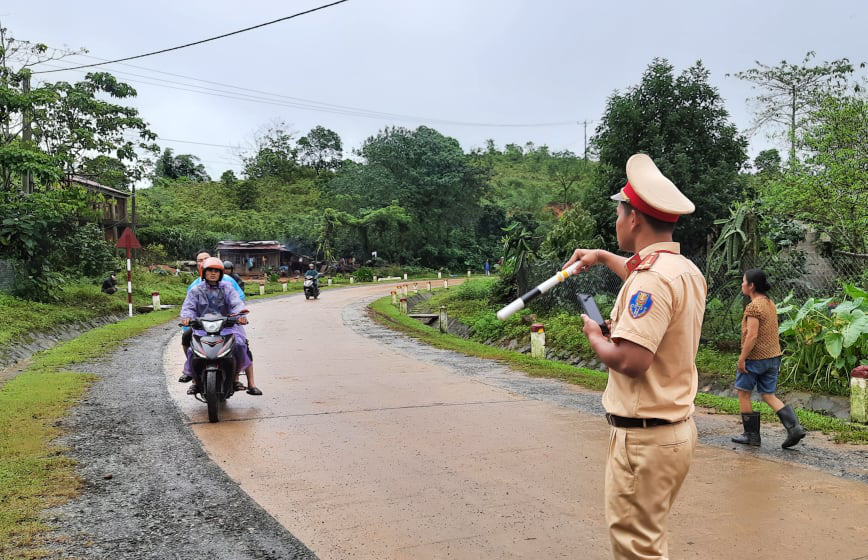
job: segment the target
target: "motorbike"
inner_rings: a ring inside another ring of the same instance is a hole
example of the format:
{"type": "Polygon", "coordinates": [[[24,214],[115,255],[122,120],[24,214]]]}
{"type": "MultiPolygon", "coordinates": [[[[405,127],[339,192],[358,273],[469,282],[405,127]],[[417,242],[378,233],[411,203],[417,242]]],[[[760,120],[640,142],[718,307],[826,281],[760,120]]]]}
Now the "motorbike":
{"type": "Polygon", "coordinates": [[[303,285],[305,298],[309,300],[312,297],[317,300],[320,292],[317,277],[309,276],[305,276],[303,285]]]}
{"type": "Polygon", "coordinates": [[[235,334],[225,330],[239,323],[240,316],[223,316],[211,313],[198,318],[191,319],[189,326],[193,329],[191,344],[192,353],[191,366],[199,381],[196,399],[207,404],[209,421],[213,423],[219,421],[219,405],[231,397],[235,391],[236,360],[234,356],[235,334]]]}

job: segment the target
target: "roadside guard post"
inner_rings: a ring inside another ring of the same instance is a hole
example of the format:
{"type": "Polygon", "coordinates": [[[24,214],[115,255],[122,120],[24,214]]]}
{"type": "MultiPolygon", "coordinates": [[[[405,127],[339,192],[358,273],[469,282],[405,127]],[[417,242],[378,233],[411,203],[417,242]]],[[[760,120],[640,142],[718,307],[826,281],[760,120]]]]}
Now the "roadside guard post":
{"type": "Polygon", "coordinates": [[[161,307],[160,301],[160,297],[159,292],[154,291],[156,292],[152,292],[152,302],[153,310],[155,311],[159,311],[161,307]]]}
{"type": "Polygon", "coordinates": [[[260,280],[259,283],[259,294],[262,295],[260,296],[265,295],[265,282],[264,280],[260,280]]]}
{"type": "Polygon", "coordinates": [[[530,326],[531,333],[530,337],[531,341],[531,356],[537,358],[545,358],[546,354],[545,345],[545,333],[543,325],[540,323],[536,323],[530,326]]]}
{"type": "Polygon", "coordinates": [[[859,366],[852,370],[850,379],[851,387],[851,406],[850,413],[851,421],[863,423],[868,423],[868,366],[859,366]]]}
{"type": "Polygon", "coordinates": [[[397,304],[397,297],[396,292],[395,290],[391,290],[391,295],[392,303],[393,305],[397,304]]]}
{"type": "Polygon", "coordinates": [[[130,228],[126,228],[117,242],[117,247],[126,249],[127,284],[128,300],[128,309],[129,317],[133,316],[132,292],[131,277],[131,249],[140,249],[141,246],[130,228]]]}
{"type": "Polygon", "coordinates": [[[446,306],[441,306],[439,316],[439,331],[442,333],[448,333],[448,318],[446,306]]]}
{"type": "Polygon", "coordinates": [[[408,314],[408,302],[406,297],[401,297],[400,300],[400,309],[401,313],[406,314],[404,315],[408,314]]]}

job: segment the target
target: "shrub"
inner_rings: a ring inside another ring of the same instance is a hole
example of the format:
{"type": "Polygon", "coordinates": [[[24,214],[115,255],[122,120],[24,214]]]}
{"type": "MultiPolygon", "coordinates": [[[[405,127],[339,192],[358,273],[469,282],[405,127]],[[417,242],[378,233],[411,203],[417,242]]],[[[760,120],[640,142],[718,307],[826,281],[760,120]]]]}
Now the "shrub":
{"type": "Polygon", "coordinates": [[[369,282],[373,281],[373,272],[371,268],[365,267],[361,267],[355,271],[353,275],[356,281],[363,282],[369,282]]]}
{"type": "Polygon", "coordinates": [[[786,349],[781,368],[782,380],[792,380],[795,384],[805,383],[834,392],[846,392],[848,388],[849,371],[858,364],[868,364],[868,292],[851,285],[845,285],[844,292],[850,299],[838,303],[829,298],[820,301],[810,298],[798,309],[789,303],[793,296],[788,297],[779,304],[778,313],[787,315],[788,319],[780,324],[779,330],[786,349]]]}
{"type": "Polygon", "coordinates": [[[490,297],[492,288],[495,282],[489,279],[480,279],[476,280],[469,280],[459,285],[455,291],[453,298],[459,300],[480,300],[487,301],[490,297]]]}

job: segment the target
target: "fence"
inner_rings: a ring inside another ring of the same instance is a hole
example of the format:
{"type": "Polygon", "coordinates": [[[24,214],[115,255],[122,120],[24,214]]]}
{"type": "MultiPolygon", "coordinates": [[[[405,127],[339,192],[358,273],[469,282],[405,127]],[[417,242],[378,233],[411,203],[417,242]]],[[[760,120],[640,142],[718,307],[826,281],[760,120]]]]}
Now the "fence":
{"type": "MultiPolygon", "coordinates": [[[[840,294],[843,283],[850,283],[864,288],[868,283],[868,258],[855,255],[835,255],[830,258],[824,258],[820,264],[812,264],[810,260],[800,261],[795,264],[770,263],[765,267],[772,289],[769,295],[776,301],[780,301],[790,293],[794,294],[794,301],[799,304],[810,297],[828,297],[840,294]]],[[[746,301],[741,294],[742,271],[721,272],[705,279],[709,286],[703,330],[703,337],[724,346],[737,345],[740,341],[740,328],[743,310],[746,301]]],[[[533,312],[546,313],[558,310],[578,314],[582,312],[578,299],[578,293],[593,293],[605,317],[611,309],[623,281],[604,266],[597,266],[585,272],[569,279],[562,285],[532,301],[529,307],[533,312]]],[[[562,266],[562,262],[536,261],[530,264],[528,278],[530,288],[548,279],[562,266]]],[[[705,257],[689,257],[701,271],[705,271],[705,257]]]]}

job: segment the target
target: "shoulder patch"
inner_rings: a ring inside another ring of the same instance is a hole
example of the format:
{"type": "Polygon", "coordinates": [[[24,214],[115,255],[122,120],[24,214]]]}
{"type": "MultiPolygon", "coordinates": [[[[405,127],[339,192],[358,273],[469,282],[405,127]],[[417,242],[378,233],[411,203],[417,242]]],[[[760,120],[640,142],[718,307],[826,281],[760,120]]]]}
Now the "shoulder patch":
{"type": "Polygon", "coordinates": [[[649,270],[654,264],[658,258],[659,254],[656,252],[652,252],[647,256],[636,266],[636,270],[640,271],[649,270]]]}
{"type": "Polygon", "coordinates": [[[651,308],[653,304],[652,294],[651,293],[639,290],[632,295],[630,299],[628,308],[631,316],[635,319],[644,316],[651,308]]]}

